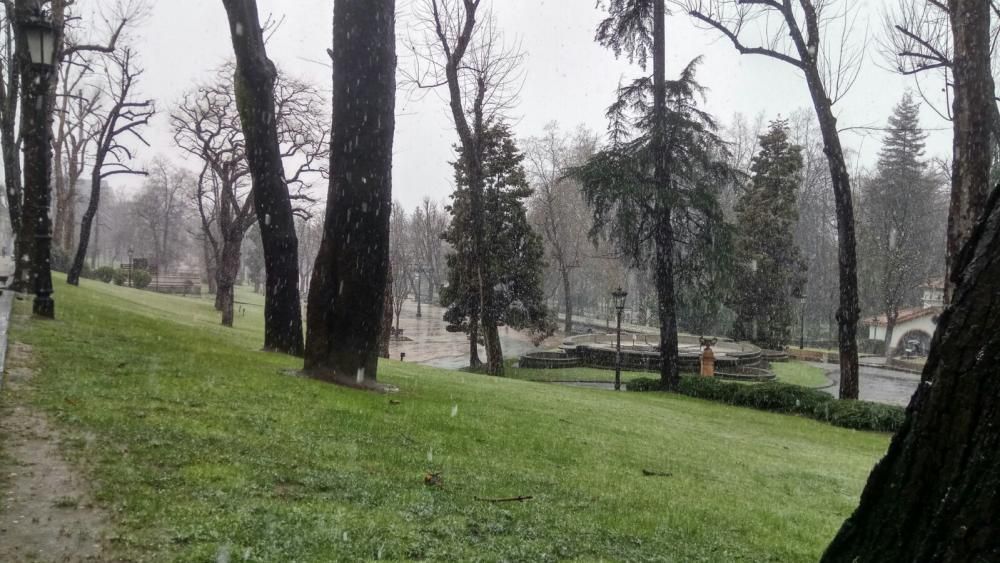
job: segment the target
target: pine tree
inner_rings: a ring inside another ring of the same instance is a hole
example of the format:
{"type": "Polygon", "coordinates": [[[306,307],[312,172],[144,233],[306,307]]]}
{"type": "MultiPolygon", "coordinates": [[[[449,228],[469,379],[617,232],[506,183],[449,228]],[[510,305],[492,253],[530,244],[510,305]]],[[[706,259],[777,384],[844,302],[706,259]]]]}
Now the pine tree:
{"type": "Polygon", "coordinates": [[[736,338],[750,340],[768,349],[779,349],[787,344],[794,318],[790,298],[801,294],[804,265],[793,239],[798,216],[797,193],[803,163],[800,146],[790,144],[787,121],[779,120],[771,123],[768,132],[760,137],[760,152],[754,157],[751,168],[752,178],[750,185],[737,202],[737,276],[740,281],[735,287],[734,306],[738,315],[733,331],[736,338]]]}
{"type": "MultiPolygon", "coordinates": [[[[669,389],[679,384],[676,277],[683,272],[675,268],[676,256],[700,247],[724,254],[728,238],[716,195],[718,189],[733,173],[725,162],[726,146],[717,134],[717,125],[712,117],[698,107],[697,98],[703,94],[703,89],[694,78],[699,59],[684,68],[679,79],[665,82],[665,108],[661,117],[657,118],[654,83],[645,77],[619,89],[618,99],[608,110],[610,145],[570,173],[581,181],[584,196],[594,215],[593,236],[607,235],[635,267],[647,267],[651,262],[657,298],[656,316],[660,325],[661,382],[669,389]],[[661,120],[663,136],[657,135],[653,124],[661,120]],[[676,240],[685,241],[679,252],[676,240]]],[[[700,264],[714,267],[718,262],[713,259],[700,264]]],[[[708,280],[710,272],[701,272],[708,280]]],[[[699,266],[692,262],[692,271],[699,266]]]]}
{"type": "Polygon", "coordinates": [[[520,330],[528,330],[540,336],[550,335],[556,328],[548,316],[543,289],[544,249],[541,237],[528,224],[525,202],[532,194],[522,163],[524,156],[515,145],[508,125],[501,122],[487,128],[481,149],[484,178],[485,244],[480,260],[472,256],[469,190],[462,149],[458,147],[459,157],[455,164],[457,188],[448,209],[453,218],[444,236],[454,251],[447,256],[449,285],[441,290],[441,302],[447,309],[445,316],[450,331],[463,331],[470,335],[470,367],[478,367],[479,361],[476,346],[483,313],[478,276],[481,272],[495,282],[492,286],[492,316],[498,326],[508,326],[520,330]]]}
{"type": "Polygon", "coordinates": [[[900,310],[913,295],[916,288],[929,277],[937,264],[933,232],[936,206],[936,186],[923,159],[926,135],[919,126],[919,106],[907,92],[888,121],[888,132],[883,143],[874,177],[863,186],[859,240],[865,281],[877,311],[886,317],[887,324],[885,338],[886,354],[892,353],[889,347],[900,310]]]}

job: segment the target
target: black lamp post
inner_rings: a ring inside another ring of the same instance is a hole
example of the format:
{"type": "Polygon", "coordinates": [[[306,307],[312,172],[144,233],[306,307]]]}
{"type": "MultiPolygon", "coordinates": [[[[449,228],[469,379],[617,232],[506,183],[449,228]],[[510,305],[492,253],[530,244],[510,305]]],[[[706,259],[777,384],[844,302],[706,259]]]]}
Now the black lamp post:
{"type": "Polygon", "coordinates": [[[23,124],[24,182],[26,199],[33,209],[35,243],[32,264],[35,294],[32,313],[44,318],[54,318],[55,311],[51,273],[51,222],[49,216],[52,163],[51,134],[51,117],[49,98],[50,83],[55,64],[56,34],[48,15],[37,8],[18,21],[17,28],[27,52],[29,60],[22,61],[21,72],[22,80],[21,107],[23,124]]]}
{"type": "Polygon", "coordinates": [[[627,296],[627,292],[619,286],[612,294],[614,304],[617,314],[617,339],[616,352],[615,379],[614,388],[617,392],[621,386],[620,380],[621,372],[621,322],[627,296]]]}
{"type": "Polygon", "coordinates": [[[804,319],[805,311],[806,297],[804,294],[799,297],[800,305],[800,350],[804,349],[804,319]]]}
{"type": "Polygon", "coordinates": [[[127,254],[129,258],[128,279],[128,286],[132,288],[132,280],[133,260],[134,250],[132,246],[130,245],[127,251],[127,254]]]}

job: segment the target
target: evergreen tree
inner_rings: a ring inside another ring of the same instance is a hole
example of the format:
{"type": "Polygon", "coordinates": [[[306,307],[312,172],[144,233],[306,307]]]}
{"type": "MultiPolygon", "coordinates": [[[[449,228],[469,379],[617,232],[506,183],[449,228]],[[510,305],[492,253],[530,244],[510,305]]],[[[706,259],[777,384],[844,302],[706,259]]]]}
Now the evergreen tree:
{"type": "Polygon", "coordinates": [[[594,213],[593,237],[606,233],[633,266],[643,268],[652,263],[657,299],[656,317],[660,326],[661,380],[668,389],[678,384],[677,315],[676,278],[683,279],[686,272],[691,282],[691,301],[703,306],[699,300],[712,294],[698,291],[698,285],[714,277],[713,269],[722,263],[716,257],[725,255],[729,238],[717,197],[718,188],[733,174],[725,159],[725,143],[717,136],[717,125],[712,117],[697,107],[697,99],[704,91],[695,79],[695,71],[700,60],[695,60],[684,69],[679,79],[665,82],[666,105],[662,118],[663,136],[658,140],[653,124],[657,122],[653,81],[643,78],[619,89],[618,99],[608,111],[611,145],[570,173],[581,181],[584,196],[594,213]],[[675,268],[676,255],[692,257],[698,248],[714,253],[711,259],[701,262],[690,258],[686,268],[675,268]],[[662,162],[663,176],[658,175],[656,162],[662,162]]]}
{"type": "Polygon", "coordinates": [[[522,163],[524,156],[515,145],[508,125],[500,121],[486,129],[481,149],[484,181],[485,246],[479,260],[472,255],[472,229],[470,212],[469,183],[461,147],[457,148],[460,157],[455,163],[457,189],[448,208],[453,218],[443,237],[453,248],[448,257],[448,286],[441,289],[441,304],[447,308],[444,318],[449,324],[448,330],[466,332],[470,337],[470,367],[476,367],[480,364],[476,348],[482,318],[494,318],[498,326],[508,326],[520,330],[529,330],[540,336],[550,335],[556,328],[548,316],[543,289],[544,249],[541,237],[528,224],[525,202],[532,194],[522,163]],[[492,315],[483,315],[479,278],[480,273],[495,282],[492,286],[492,315]]]}
{"type": "Polygon", "coordinates": [[[887,324],[885,336],[886,354],[892,354],[889,345],[900,310],[908,301],[914,301],[916,288],[931,276],[939,262],[943,250],[935,241],[944,239],[944,232],[937,237],[937,230],[943,231],[943,213],[937,214],[936,184],[923,159],[926,136],[919,125],[919,106],[907,92],[888,121],[888,132],[883,143],[874,177],[863,185],[859,242],[861,248],[863,278],[875,312],[885,316],[887,324]]]}
{"type": "Polygon", "coordinates": [[[803,164],[800,147],[790,143],[787,120],[771,122],[768,132],[760,137],[760,152],[754,157],[751,168],[752,178],[750,185],[737,202],[737,276],[740,281],[735,287],[734,306],[738,316],[733,330],[736,338],[750,340],[766,348],[779,349],[788,343],[794,316],[790,299],[801,294],[804,265],[793,239],[798,216],[797,191],[803,164]]]}

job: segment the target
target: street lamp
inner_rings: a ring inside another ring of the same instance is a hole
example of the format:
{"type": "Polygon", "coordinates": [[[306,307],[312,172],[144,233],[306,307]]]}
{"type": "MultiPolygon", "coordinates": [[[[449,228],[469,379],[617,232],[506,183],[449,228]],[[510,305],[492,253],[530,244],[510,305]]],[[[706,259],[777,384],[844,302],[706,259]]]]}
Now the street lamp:
{"type": "Polygon", "coordinates": [[[804,320],[806,299],[806,295],[803,294],[799,296],[800,308],[800,350],[804,349],[804,320]]]}
{"type": "Polygon", "coordinates": [[[132,288],[132,280],[133,260],[134,248],[130,245],[127,250],[127,254],[129,258],[128,279],[128,286],[132,288]]]}
{"type": "Polygon", "coordinates": [[[36,7],[32,12],[18,22],[17,29],[24,36],[20,39],[27,47],[30,63],[21,67],[22,76],[21,109],[24,135],[23,139],[25,199],[30,201],[34,230],[33,269],[35,296],[32,313],[44,318],[54,318],[54,305],[51,275],[51,223],[49,215],[52,166],[51,127],[52,116],[49,100],[50,82],[55,63],[56,45],[56,32],[47,13],[36,7]]]}
{"type": "Polygon", "coordinates": [[[616,354],[615,377],[614,389],[617,391],[620,390],[621,364],[621,321],[625,305],[625,301],[628,294],[619,286],[612,294],[612,296],[617,314],[617,337],[616,354]]]}

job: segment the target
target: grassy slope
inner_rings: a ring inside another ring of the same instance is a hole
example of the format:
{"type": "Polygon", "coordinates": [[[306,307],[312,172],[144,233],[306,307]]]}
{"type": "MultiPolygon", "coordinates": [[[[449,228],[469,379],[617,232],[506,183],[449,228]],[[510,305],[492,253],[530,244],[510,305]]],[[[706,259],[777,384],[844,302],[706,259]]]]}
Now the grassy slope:
{"type": "MultiPolygon", "coordinates": [[[[84,281],[80,289],[57,283],[57,322],[16,321],[12,338],[34,345],[40,368],[33,400],[51,412],[70,436],[66,443],[96,482],[99,500],[115,511],[118,556],[139,559],[205,561],[227,550],[234,560],[309,561],[390,558],[547,560],[559,558],[690,561],[814,561],[856,502],[868,471],[887,446],[887,436],[842,430],[808,420],[753,411],[661,394],[616,394],[445,371],[394,362],[383,362],[379,377],[402,387],[392,399],[281,374],[297,360],[255,351],[261,339],[250,312],[233,330],[219,329],[209,301],[166,297],[84,281]],[[534,495],[530,502],[493,504],[474,500],[476,496],[534,495]],[[426,470],[441,471],[445,486],[431,489],[423,482],[426,470]],[[671,472],[671,477],[643,477],[641,469],[671,472]]],[[[29,303],[19,302],[16,310],[24,315],[29,303]]]]}

